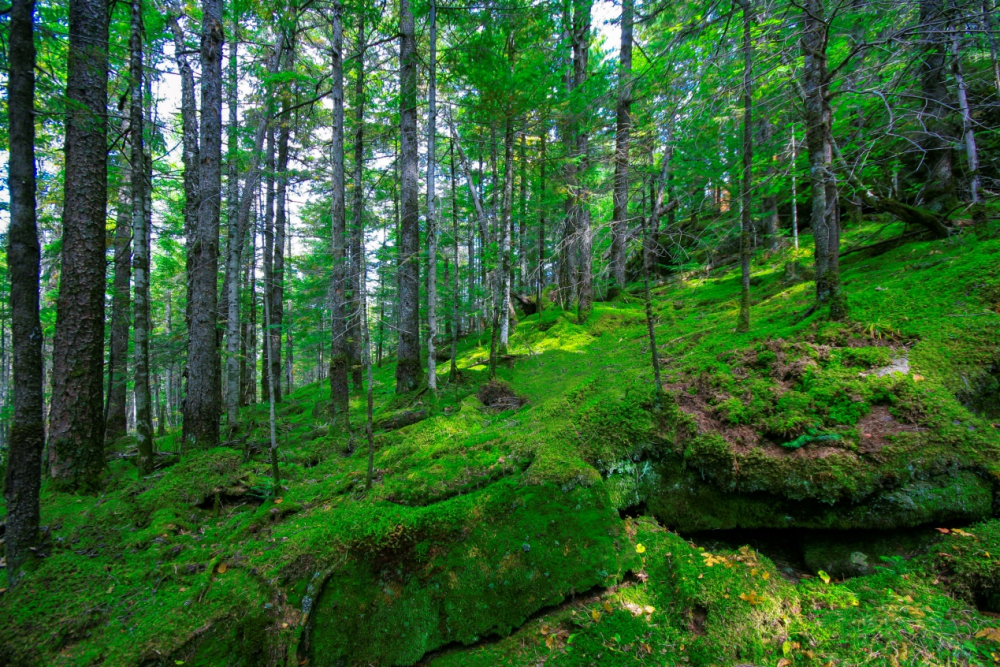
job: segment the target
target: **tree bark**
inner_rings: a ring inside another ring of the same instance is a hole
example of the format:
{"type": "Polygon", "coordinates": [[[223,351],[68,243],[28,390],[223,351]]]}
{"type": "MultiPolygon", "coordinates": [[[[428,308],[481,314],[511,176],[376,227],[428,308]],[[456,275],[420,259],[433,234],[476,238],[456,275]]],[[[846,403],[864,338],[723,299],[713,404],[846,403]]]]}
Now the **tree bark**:
{"type": "MultiPolygon", "coordinates": [[[[185,238],[189,240],[194,239],[194,231],[197,226],[200,191],[200,178],[199,139],[195,82],[193,70],[185,54],[187,50],[183,31],[178,20],[181,13],[179,6],[175,3],[170,5],[169,20],[174,42],[174,57],[181,76],[182,91],[181,95],[183,183],[185,196],[184,213],[184,228],[185,238]]],[[[186,268],[187,294],[191,294],[193,273],[191,265],[193,256],[189,251],[186,255],[186,268]]],[[[192,303],[190,297],[186,303],[185,323],[189,329],[191,325],[191,311],[192,303]]]]}
{"type": "Polygon", "coordinates": [[[452,224],[453,258],[454,268],[452,288],[452,321],[450,365],[450,379],[454,382],[458,380],[457,355],[457,343],[461,327],[460,312],[459,263],[459,227],[457,193],[454,148],[454,137],[449,141],[450,167],[450,176],[452,207],[452,224]]]}
{"type": "Polygon", "coordinates": [[[109,351],[109,394],[107,398],[105,436],[107,443],[126,435],[127,430],[126,416],[128,355],[131,315],[131,301],[132,235],[130,218],[131,196],[131,167],[126,163],[122,168],[123,181],[119,191],[116,219],[111,327],[109,351]]]}
{"type": "MultiPolygon", "coordinates": [[[[265,205],[262,235],[262,266],[263,274],[262,295],[272,294],[273,268],[274,226],[275,182],[275,137],[274,126],[268,125],[266,141],[266,172],[265,205]]],[[[270,394],[270,365],[267,351],[268,347],[270,323],[266,312],[263,318],[261,330],[261,361],[260,365],[261,369],[260,379],[262,400],[269,400],[270,394]]]]}
{"type": "Polygon", "coordinates": [[[52,400],[49,415],[50,472],[58,488],[94,491],[100,486],[104,465],[103,399],[104,310],[106,258],[108,21],[109,9],[107,0],[71,0],[69,7],[69,46],[68,50],[63,229],[61,273],[53,349],[52,400]]]}
{"type": "Polygon", "coordinates": [[[917,173],[925,184],[922,197],[928,209],[939,214],[951,208],[955,200],[955,186],[953,174],[951,140],[948,124],[951,103],[946,78],[948,50],[945,37],[948,24],[946,0],[920,0],[919,10],[922,56],[920,66],[922,100],[918,115],[918,120],[923,129],[918,139],[923,155],[917,173]]]}
{"type": "Polygon", "coordinates": [[[752,218],[751,214],[752,196],[751,192],[752,181],[753,148],[752,127],[752,24],[753,20],[750,0],[742,0],[743,26],[743,132],[741,190],[741,232],[740,236],[741,288],[741,300],[740,311],[736,331],[742,333],[748,332],[750,328],[750,269],[752,218]]]}
{"type": "Polygon", "coordinates": [[[428,387],[431,392],[436,392],[437,386],[435,350],[435,338],[437,334],[437,260],[438,242],[435,183],[436,171],[436,57],[437,40],[436,5],[435,0],[430,0],[429,18],[430,32],[427,139],[428,144],[427,163],[427,184],[426,205],[428,254],[427,275],[427,296],[428,330],[427,339],[428,361],[428,387]]]}
{"type": "Polygon", "coordinates": [[[629,159],[629,147],[631,123],[632,85],[631,78],[634,0],[622,0],[621,25],[621,44],[620,48],[616,136],[615,165],[612,226],[611,269],[613,283],[620,287],[626,284],[626,259],[628,203],[629,159]]]}
{"type": "Polygon", "coordinates": [[[153,468],[153,432],[149,374],[150,307],[149,303],[150,229],[146,198],[147,185],[151,176],[151,162],[146,159],[143,86],[143,37],[142,0],[131,0],[130,68],[130,137],[132,173],[131,183],[132,219],[135,306],[134,315],[134,394],[136,417],[136,435],[140,474],[149,474],[153,468]]]}
{"type": "Polygon", "coordinates": [[[971,200],[974,204],[979,202],[978,190],[980,182],[978,153],[964,74],[961,59],[959,29],[953,25],[951,32],[952,71],[957,85],[957,94],[962,120],[964,138],[970,178],[970,188],[971,200]]]}
{"type": "Polygon", "coordinates": [[[422,374],[419,339],[419,240],[417,122],[417,59],[414,21],[410,0],[400,0],[400,118],[401,218],[399,244],[398,292],[399,312],[399,344],[397,354],[396,393],[404,393],[416,389],[420,382],[422,374]]]}
{"type": "Polygon", "coordinates": [[[8,231],[7,258],[11,287],[11,331],[13,350],[14,409],[8,445],[4,494],[7,504],[5,541],[8,581],[11,586],[16,586],[27,563],[35,557],[33,549],[38,544],[40,515],[39,499],[44,442],[42,333],[39,314],[40,249],[36,217],[36,179],[34,141],[34,100],[36,55],[33,38],[34,0],[15,0],[10,7],[7,102],[9,128],[8,187],[10,198],[10,221],[8,231]]]}
{"type": "Polygon", "coordinates": [[[349,388],[348,384],[350,352],[345,303],[345,290],[348,285],[348,270],[345,204],[344,160],[343,59],[342,49],[343,33],[340,2],[334,2],[330,18],[332,35],[331,54],[331,93],[333,126],[330,155],[331,174],[332,261],[333,265],[330,301],[332,320],[331,332],[332,336],[329,375],[331,391],[331,418],[349,431],[349,388]]]}
{"type": "Polygon", "coordinates": [[[201,117],[199,159],[199,204],[197,221],[188,250],[191,256],[191,281],[189,297],[191,308],[188,349],[188,382],[184,407],[183,440],[190,446],[206,449],[219,444],[220,390],[220,365],[217,330],[218,312],[218,270],[221,185],[222,77],[221,67],[224,30],[222,15],[222,0],[202,0],[203,17],[200,55],[201,65],[201,117]]]}
{"type": "MultiPolygon", "coordinates": [[[[576,280],[578,297],[577,308],[577,320],[582,323],[591,314],[593,299],[591,215],[586,181],[590,166],[588,115],[589,105],[580,99],[577,119],[574,124],[575,156],[579,164],[577,171],[577,189],[573,201],[576,210],[574,215],[577,256],[576,261],[576,280]]],[[[578,91],[585,85],[588,75],[592,0],[573,0],[572,44],[573,48],[573,90],[578,91]]]]}
{"type": "Polygon", "coordinates": [[[365,32],[365,11],[362,7],[358,12],[357,41],[357,74],[355,80],[354,102],[355,122],[354,132],[353,219],[349,232],[349,243],[351,291],[348,327],[348,335],[351,341],[351,357],[350,361],[352,380],[355,390],[362,390],[364,368],[362,358],[365,343],[362,339],[362,273],[364,246],[363,240],[364,228],[364,128],[365,98],[365,52],[367,47],[365,32]]]}
{"type": "MultiPolygon", "coordinates": [[[[499,353],[506,356],[509,337],[509,310],[512,268],[511,257],[511,239],[509,234],[512,218],[513,180],[514,124],[512,118],[508,117],[505,124],[504,147],[504,181],[498,243],[500,251],[500,278],[497,282],[497,291],[495,305],[500,327],[499,336],[499,353]]],[[[495,358],[490,366],[495,369],[495,358]]]]}
{"type": "Polygon", "coordinates": [[[539,180],[539,219],[536,288],[536,312],[540,314],[543,310],[543,292],[545,285],[545,256],[546,190],[546,147],[547,129],[543,123],[539,138],[540,147],[539,164],[540,175],[539,180]]]}
{"type": "Polygon", "coordinates": [[[829,305],[831,319],[836,321],[846,318],[846,300],[841,290],[839,271],[839,220],[837,214],[837,191],[832,169],[833,146],[831,128],[832,111],[829,104],[829,85],[826,48],[829,25],[825,16],[824,0],[807,0],[804,6],[802,46],[805,57],[804,80],[804,102],[806,129],[806,144],[809,155],[811,192],[811,225],[813,229],[815,248],[816,297],[818,306],[829,305]]]}
{"type": "MultiPolygon", "coordinates": [[[[287,100],[283,105],[278,132],[275,199],[276,208],[273,245],[272,292],[270,303],[271,330],[270,343],[273,349],[270,362],[271,372],[274,376],[275,402],[281,402],[281,388],[282,368],[281,359],[284,306],[285,243],[288,223],[287,208],[287,196],[289,148],[291,123],[287,100]]],[[[287,72],[291,72],[294,66],[295,50],[291,38],[286,37],[282,55],[287,59],[282,68],[287,72]]],[[[282,95],[283,99],[288,100],[288,95],[282,95]]]]}

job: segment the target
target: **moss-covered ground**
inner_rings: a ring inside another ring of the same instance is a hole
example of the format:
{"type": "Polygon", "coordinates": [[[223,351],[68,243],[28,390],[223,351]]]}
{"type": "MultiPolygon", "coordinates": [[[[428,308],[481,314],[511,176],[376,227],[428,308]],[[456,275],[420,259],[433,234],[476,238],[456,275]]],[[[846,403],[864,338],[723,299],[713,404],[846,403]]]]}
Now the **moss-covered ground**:
{"type": "MultiPolygon", "coordinates": [[[[499,377],[525,404],[497,412],[477,397],[487,375],[488,335],[466,337],[459,345],[460,382],[448,382],[448,363],[439,364],[439,392],[394,396],[392,362],[375,371],[376,421],[403,411],[426,410],[427,420],[375,436],[375,484],[366,492],[367,446],[363,433],[329,428],[328,385],[302,386],[278,405],[281,487],[271,482],[266,405],[247,408],[230,444],[210,451],[178,452],[176,432],[158,440],[163,466],[152,475],[139,478],[128,439],[110,450],[105,491],[97,496],[74,496],[43,489],[44,558],[16,590],[0,575],[0,665],[634,665],[984,665],[1000,659],[1000,521],[993,518],[1000,459],[996,365],[1000,357],[1000,242],[966,233],[944,241],[910,243],[880,255],[850,254],[842,262],[851,320],[834,324],[810,309],[813,285],[790,277],[789,263],[807,263],[809,248],[764,254],[754,264],[752,332],[735,334],[740,277],[729,269],[685,275],[655,286],[653,302],[666,395],[656,410],[641,290],[598,303],[585,323],[552,304],[517,324],[499,377]],[[781,567],[752,545],[710,546],[695,530],[823,530],[797,568],[781,567]],[[919,544],[901,553],[853,545],[861,529],[918,531],[919,544]]],[[[885,222],[849,229],[844,246],[861,243],[885,222]]],[[[365,405],[360,394],[352,400],[352,424],[361,427],[365,405]]]]}

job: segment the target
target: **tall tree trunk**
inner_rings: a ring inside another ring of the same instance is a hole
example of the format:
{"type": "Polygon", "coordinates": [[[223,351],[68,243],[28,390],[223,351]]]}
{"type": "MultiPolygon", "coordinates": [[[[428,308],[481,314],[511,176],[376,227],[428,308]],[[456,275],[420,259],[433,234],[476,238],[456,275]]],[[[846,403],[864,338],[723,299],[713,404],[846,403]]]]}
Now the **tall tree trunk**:
{"type": "Polygon", "coordinates": [[[634,0],[622,0],[621,27],[621,45],[620,49],[617,114],[613,212],[612,221],[611,272],[614,284],[624,286],[626,282],[625,272],[628,218],[629,147],[631,123],[632,84],[631,78],[634,0]]]}
{"type": "Polygon", "coordinates": [[[130,298],[132,258],[132,235],[130,218],[131,198],[131,167],[125,163],[122,167],[122,184],[119,190],[116,218],[113,289],[109,360],[109,394],[107,398],[105,436],[106,442],[112,442],[127,433],[126,411],[127,393],[127,360],[131,325],[130,298]]]}
{"type": "MultiPolygon", "coordinates": [[[[577,318],[580,323],[586,320],[592,309],[593,295],[591,215],[586,181],[590,167],[589,140],[589,105],[580,100],[578,114],[575,124],[575,156],[579,164],[577,190],[574,200],[576,211],[574,216],[577,254],[576,265],[576,282],[578,286],[577,318]]],[[[573,56],[573,90],[578,91],[585,85],[588,75],[592,0],[573,0],[573,21],[572,34],[573,56]]]]}
{"type": "Polygon", "coordinates": [[[221,69],[224,32],[222,16],[222,0],[202,0],[203,17],[201,43],[201,107],[199,188],[200,192],[197,224],[188,251],[191,255],[191,319],[188,348],[188,384],[184,408],[183,440],[192,446],[202,448],[216,447],[219,442],[220,392],[220,363],[217,331],[218,311],[218,290],[217,286],[221,187],[222,73],[221,69]]]}
{"type": "Polygon", "coordinates": [[[250,223],[250,252],[247,262],[247,277],[246,282],[248,290],[248,314],[245,326],[244,338],[247,349],[243,356],[246,366],[245,374],[241,369],[243,376],[243,390],[242,405],[255,405],[257,396],[256,384],[257,310],[256,279],[256,230],[257,220],[255,214],[250,223]]]}
{"type": "Polygon", "coordinates": [[[837,214],[837,191],[832,170],[832,156],[831,111],[829,99],[826,45],[829,26],[825,17],[824,0],[808,0],[804,6],[802,44],[805,60],[803,89],[806,129],[806,143],[809,154],[811,195],[811,224],[815,241],[816,293],[818,306],[829,304],[831,320],[839,320],[846,317],[846,302],[841,290],[839,272],[839,222],[837,214]]]}
{"type": "Polygon", "coordinates": [[[539,138],[540,147],[539,164],[540,175],[539,182],[539,219],[536,286],[536,312],[540,315],[543,310],[543,292],[545,285],[545,243],[546,201],[546,149],[547,129],[543,123],[539,138]]]}
{"type": "Polygon", "coordinates": [[[743,76],[743,132],[741,188],[741,304],[736,331],[743,333],[748,332],[750,327],[750,265],[752,220],[751,216],[753,147],[752,132],[752,13],[750,0],[742,0],[743,26],[743,57],[744,61],[743,76]]]}
{"type": "MultiPolygon", "coordinates": [[[[513,118],[508,117],[505,124],[504,143],[504,176],[501,215],[498,244],[500,252],[499,275],[495,305],[500,328],[499,335],[499,353],[506,356],[509,337],[509,316],[512,266],[511,261],[511,240],[509,232],[512,219],[513,179],[513,159],[515,135],[513,118]]],[[[491,367],[495,367],[496,360],[494,359],[491,367]]]]}
{"type": "Polygon", "coordinates": [[[459,263],[459,229],[457,191],[454,149],[454,137],[449,142],[451,198],[452,208],[452,231],[454,271],[452,286],[452,321],[453,325],[451,334],[450,369],[449,375],[452,382],[458,381],[457,354],[457,343],[461,327],[460,312],[459,263]]]}
{"type": "MultiPolygon", "coordinates": [[[[266,142],[266,181],[265,206],[262,235],[262,265],[263,273],[262,294],[271,294],[273,289],[274,214],[275,194],[275,134],[273,126],[268,125],[266,142]]],[[[270,322],[265,312],[261,328],[261,370],[260,379],[262,400],[269,400],[270,394],[270,365],[267,350],[269,338],[270,322]]]]}
{"type": "Polygon", "coordinates": [[[517,226],[517,234],[515,238],[512,227],[512,246],[514,243],[513,239],[516,238],[517,252],[516,272],[518,289],[522,289],[526,286],[527,268],[527,254],[526,250],[527,236],[527,189],[528,185],[526,152],[527,132],[527,127],[523,126],[520,134],[518,146],[519,180],[519,210],[517,226]]]}
{"type": "Polygon", "coordinates": [[[797,169],[796,164],[798,152],[796,143],[795,128],[793,124],[791,132],[791,151],[790,162],[791,184],[792,226],[794,246],[797,251],[799,247],[799,229],[798,220],[797,181],[796,177],[797,169]]]}
{"type": "Polygon", "coordinates": [[[396,393],[403,393],[414,390],[420,382],[422,373],[419,340],[419,248],[417,118],[417,59],[414,21],[410,0],[400,0],[400,118],[401,218],[399,244],[398,295],[399,315],[399,339],[396,374],[396,393]]]}
{"type": "Polygon", "coordinates": [[[350,344],[348,340],[348,333],[345,303],[345,289],[348,285],[348,271],[345,204],[344,163],[343,58],[342,50],[343,34],[340,3],[334,3],[330,17],[332,37],[331,52],[331,68],[332,86],[331,93],[333,126],[330,155],[331,177],[332,260],[333,265],[330,301],[332,320],[331,331],[332,335],[329,374],[331,393],[331,415],[335,423],[339,423],[345,430],[349,430],[349,388],[348,384],[350,344]]]}
{"type": "MultiPolygon", "coordinates": [[[[223,298],[225,302],[226,344],[225,370],[226,376],[226,394],[225,399],[228,430],[232,434],[238,422],[238,411],[242,389],[240,382],[240,358],[241,329],[239,299],[240,288],[239,275],[241,268],[242,247],[246,236],[240,225],[239,179],[238,154],[239,150],[238,131],[238,21],[234,20],[231,40],[229,46],[227,105],[228,109],[227,145],[227,207],[228,229],[223,298]]],[[[244,196],[252,197],[252,188],[245,188],[244,196]]]]}
{"type": "Polygon", "coordinates": [[[997,12],[994,0],[983,0],[983,27],[986,33],[989,46],[993,79],[993,84],[996,89],[998,94],[1000,94],[1000,57],[998,57],[998,48],[996,34],[996,16],[997,12]]]}
{"type": "Polygon", "coordinates": [[[361,330],[362,320],[362,279],[364,219],[364,124],[365,102],[365,52],[367,47],[365,32],[365,11],[362,6],[358,11],[357,40],[357,74],[355,80],[354,103],[355,121],[354,134],[353,195],[353,220],[349,232],[349,242],[351,293],[348,327],[348,334],[352,343],[350,360],[352,379],[355,390],[361,391],[363,383],[363,370],[362,358],[364,343],[361,330]]]}
{"type": "Polygon", "coordinates": [[[918,173],[922,182],[926,183],[922,194],[926,207],[936,213],[942,213],[951,208],[955,200],[955,186],[953,173],[951,139],[948,125],[951,103],[946,80],[948,50],[946,39],[948,21],[946,0],[920,0],[919,10],[922,56],[920,64],[922,105],[918,112],[918,119],[924,130],[919,138],[919,144],[924,153],[918,173]]]}
{"type": "Polygon", "coordinates": [[[952,70],[957,86],[957,94],[962,121],[964,138],[970,178],[970,187],[971,201],[977,204],[979,200],[978,191],[980,182],[978,153],[967,91],[967,87],[961,60],[960,37],[957,26],[953,26],[951,32],[951,40],[952,70]]]}
{"type": "MultiPolygon", "coordinates": [[[[280,403],[282,370],[281,359],[281,345],[284,315],[284,287],[286,231],[288,226],[287,205],[287,196],[289,148],[291,119],[287,101],[283,105],[278,133],[275,200],[276,208],[273,245],[272,294],[270,302],[271,330],[270,344],[273,348],[271,359],[271,371],[274,375],[275,401],[280,403]]],[[[287,59],[283,67],[285,71],[291,72],[294,66],[295,52],[290,38],[286,38],[285,42],[288,46],[283,55],[287,59]]],[[[288,100],[287,96],[283,95],[283,99],[288,100]]]]}
{"type": "MultiPolygon", "coordinates": [[[[182,91],[181,95],[183,183],[185,196],[184,213],[184,234],[189,243],[193,240],[198,221],[200,190],[200,176],[199,139],[195,80],[193,70],[186,56],[187,49],[183,31],[178,20],[182,12],[176,2],[170,5],[169,21],[174,42],[174,57],[181,76],[182,91]]],[[[194,274],[191,265],[193,254],[188,252],[186,256],[187,295],[192,293],[192,281],[194,274]]],[[[190,330],[192,301],[188,298],[186,304],[185,323],[190,330]]]]}
{"type": "Polygon", "coordinates": [[[59,488],[96,491],[105,465],[103,442],[103,392],[104,310],[106,259],[108,24],[109,7],[107,0],[71,0],[69,4],[69,39],[66,96],[64,200],[61,273],[53,347],[52,400],[49,415],[50,472],[59,488]]]}
{"type": "Polygon", "coordinates": [[[24,566],[35,557],[33,549],[38,544],[40,515],[39,498],[44,442],[42,333],[39,314],[40,249],[36,218],[36,179],[34,141],[34,71],[36,59],[33,35],[34,0],[15,0],[10,7],[7,102],[9,128],[8,187],[10,198],[10,221],[8,231],[7,259],[11,285],[11,332],[13,348],[14,408],[8,446],[4,494],[7,504],[5,541],[8,581],[12,587],[18,584],[24,566]]]}
{"type": "Polygon", "coordinates": [[[427,140],[428,144],[427,163],[427,183],[426,206],[428,254],[427,267],[427,305],[428,331],[427,335],[428,365],[428,387],[432,393],[437,390],[435,347],[435,338],[437,334],[437,262],[438,240],[436,213],[436,97],[436,51],[437,43],[436,4],[435,0],[430,0],[429,20],[430,30],[429,78],[428,85],[428,111],[427,140]]]}
{"type": "Polygon", "coordinates": [[[131,179],[132,223],[135,300],[134,325],[134,385],[136,417],[136,436],[140,473],[149,474],[153,468],[153,437],[152,410],[149,379],[149,343],[150,329],[149,276],[150,260],[149,251],[151,231],[148,224],[146,196],[147,185],[151,176],[151,161],[147,163],[145,146],[143,50],[142,0],[131,0],[130,68],[130,153],[133,170],[131,179]]]}

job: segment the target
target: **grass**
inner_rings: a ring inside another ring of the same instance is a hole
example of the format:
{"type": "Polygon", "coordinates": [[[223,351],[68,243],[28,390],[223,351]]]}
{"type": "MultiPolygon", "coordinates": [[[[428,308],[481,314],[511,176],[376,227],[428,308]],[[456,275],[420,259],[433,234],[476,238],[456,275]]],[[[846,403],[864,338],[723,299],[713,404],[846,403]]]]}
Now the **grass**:
{"type": "MultiPolygon", "coordinates": [[[[784,263],[809,256],[806,247],[756,258],[751,332],[737,335],[739,275],[729,270],[665,282],[653,289],[659,351],[669,395],[663,410],[655,412],[643,304],[632,292],[596,306],[586,323],[554,306],[519,322],[508,347],[515,360],[500,367],[501,378],[527,403],[518,410],[486,411],[475,394],[486,378],[487,336],[465,338],[459,346],[460,383],[447,383],[447,364],[441,364],[438,394],[393,395],[393,364],[375,370],[376,419],[400,410],[427,409],[428,420],[376,435],[376,484],[365,492],[366,442],[327,427],[328,386],[301,386],[278,406],[282,489],[273,489],[266,455],[267,410],[262,404],[241,412],[242,429],[230,447],[182,454],[179,461],[141,479],[129,457],[112,457],[101,496],[73,496],[43,488],[44,557],[22,587],[0,594],[0,665],[165,665],[390,664],[479,665],[589,664],[994,665],[993,619],[977,610],[1000,606],[1000,528],[992,518],[1000,445],[985,408],[975,415],[964,406],[995,403],[989,368],[1000,355],[1000,242],[963,235],[950,240],[908,244],[880,256],[849,255],[842,268],[851,321],[830,323],[820,313],[802,318],[812,301],[811,283],[785,282],[784,263]],[[766,556],[749,548],[706,551],[680,533],[709,528],[903,528],[928,524],[967,528],[944,536],[941,551],[873,563],[871,573],[843,581],[788,576],[766,556]],[[880,375],[877,371],[904,355],[909,373],[880,375]],[[622,518],[640,506],[656,517],[622,518]]],[[[364,401],[353,397],[351,423],[362,424],[364,401]]],[[[847,244],[872,232],[873,224],[848,230],[847,244]]],[[[158,446],[173,451],[177,434],[169,434],[158,446]]]]}

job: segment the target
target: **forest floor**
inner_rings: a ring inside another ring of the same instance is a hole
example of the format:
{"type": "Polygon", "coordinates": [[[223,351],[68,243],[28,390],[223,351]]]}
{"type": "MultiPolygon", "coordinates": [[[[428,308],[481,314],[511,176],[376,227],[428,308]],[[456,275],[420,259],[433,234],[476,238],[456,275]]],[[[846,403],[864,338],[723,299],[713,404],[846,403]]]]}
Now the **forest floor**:
{"type": "MultiPolygon", "coordinates": [[[[760,256],[753,266],[752,332],[734,334],[741,281],[735,269],[690,273],[656,285],[652,294],[667,399],[655,406],[641,289],[598,304],[585,323],[554,305],[517,323],[497,386],[487,383],[488,334],[461,340],[457,357],[461,380],[448,382],[448,362],[439,363],[439,391],[394,396],[393,363],[375,370],[375,486],[365,492],[367,461],[362,395],[352,399],[353,436],[329,427],[327,384],[300,387],[278,405],[281,489],[272,488],[266,404],[243,410],[241,430],[226,447],[177,455],[177,433],[158,439],[162,467],[147,478],[136,475],[134,443],[126,438],[109,451],[106,489],[100,496],[71,496],[43,488],[44,558],[22,586],[9,592],[0,569],[0,665],[768,665],[986,665],[1000,663],[1000,522],[994,518],[1000,471],[1000,310],[1000,241],[967,232],[948,240],[909,243],[879,255],[861,252],[844,256],[843,273],[851,320],[834,324],[809,311],[814,286],[788,267],[810,264],[808,246],[760,256]]],[[[844,247],[864,244],[885,222],[848,229],[844,247]]],[[[893,224],[879,238],[902,232],[893,224]]]]}

